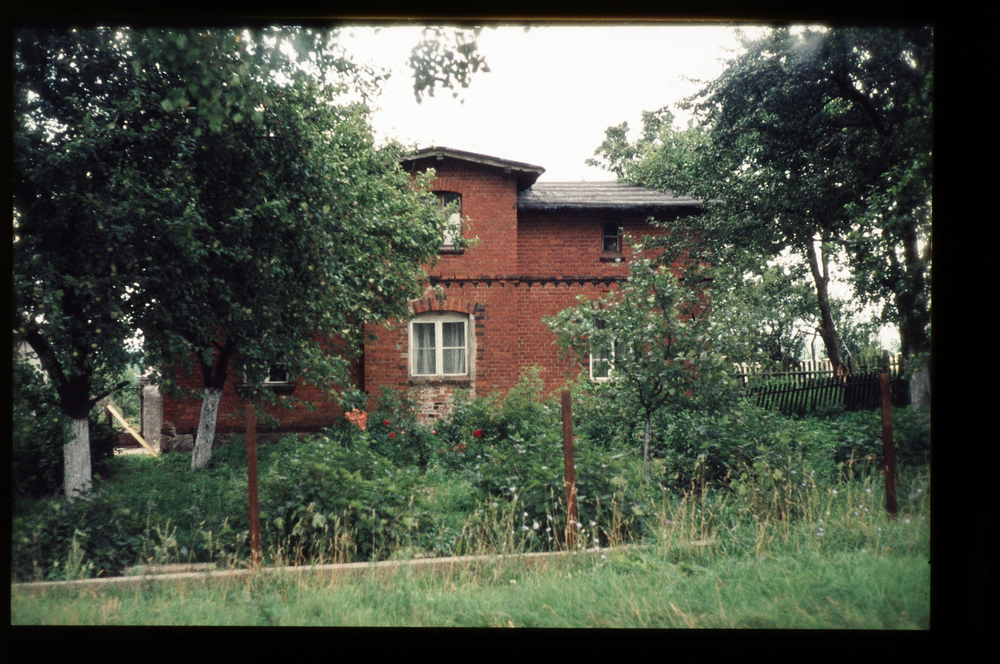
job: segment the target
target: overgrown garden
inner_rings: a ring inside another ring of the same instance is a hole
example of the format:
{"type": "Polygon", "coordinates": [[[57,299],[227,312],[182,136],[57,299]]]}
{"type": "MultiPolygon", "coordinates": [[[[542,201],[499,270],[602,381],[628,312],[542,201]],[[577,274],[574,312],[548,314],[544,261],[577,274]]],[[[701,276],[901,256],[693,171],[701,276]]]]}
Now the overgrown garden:
{"type": "MultiPolygon", "coordinates": [[[[644,138],[630,146],[623,123],[595,153],[623,179],[661,188],[685,186],[712,202],[705,218],[647,245],[619,290],[547,320],[565,350],[593,363],[572,388],[578,521],[568,523],[560,405],[544,393],[538,370],[529,370],[507,395],[460,396],[448,418],[422,424],[406,394],[385,392],[363,417],[343,418],[316,434],[290,436],[258,446],[263,563],[270,566],[559,551],[579,554],[535,576],[511,562],[489,564],[430,582],[399,575],[388,594],[363,584],[332,588],[251,577],[241,589],[222,584],[206,590],[206,603],[234,602],[238,624],[321,624],[906,627],[929,627],[930,411],[918,405],[892,410],[900,513],[886,515],[880,414],[825,409],[798,418],[756,407],[744,399],[730,369],[735,360],[785,361],[802,340],[789,335],[789,322],[811,315],[835,366],[846,336],[872,339],[829,299],[827,259],[845,261],[860,300],[883,303],[883,320],[899,326],[902,348],[926,384],[930,331],[930,31],[781,31],[751,43],[721,79],[691,101],[707,126],[677,132],[666,114],[645,114],[644,138]],[[777,81],[777,90],[809,100],[819,110],[805,119],[783,115],[804,107],[761,88],[777,81]],[[330,616],[316,595],[335,591],[357,612],[330,616]],[[576,605],[609,605],[580,612],[559,599],[562,579],[575,578],[576,605]],[[792,248],[802,259],[789,269],[769,260],[792,248]],[[830,205],[799,205],[822,188],[830,205]],[[510,597],[517,585],[531,589],[533,602],[510,597]],[[308,615],[289,613],[289,602],[315,607],[308,615]],[[781,81],[819,80],[796,91],[781,81]],[[790,152],[783,131],[805,141],[790,152]],[[527,604],[563,617],[556,623],[527,604]]],[[[39,357],[44,373],[16,361],[14,378],[12,582],[70,580],[127,574],[129,568],[168,563],[212,563],[218,570],[250,567],[246,446],[239,436],[213,449],[215,391],[239,347],[252,383],[274,366],[337,385],[347,356],[324,355],[313,331],[339,332],[358,342],[359,323],[392,319],[423,282],[421,267],[438,245],[445,218],[395,165],[401,146],[374,146],[364,105],[336,104],[344,90],[374,91],[379,77],[332,56],[336,36],[295,30],[255,33],[94,31],[20,32],[16,44],[15,331],[39,357]],[[142,325],[148,360],[191,354],[202,363],[206,393],[201,449],[195,455],[113,456],[116,434],[94,405],[135,381],[136,356],[127,343],[142,325]],[[333,262],[291,248],[264,270],[245,247],[280,246],[288,226],[316,237],[317,246],[353,247],[333,262]],[[222,173],[216,158],[247,165],[255,198],[244,197],[245,177],[190,182],[185,169],[222,173]],[[326,87],[298,67],[315,52],[352,83],[326,87]],[[244,54],[200,78],[187,75],[220,53],[244,54]],[[304,309],[286,293],[326,293],[304,309]],[[177,250],[170,261],[152,260],[167,238],[177,250]],[[278,40],[294,42],[300,57],[285,61],[278,40]],[[270,316],[259,316],[250,304],[266,300],[270,316]],[[347,170],[367,173],[369,181],[341,177],[347,170]],[[313,132],[315,113],[332,129],[313,132]],[[384,260],[362,262],[368,247],[384,260]]],[[[425,48],[415,90],[463,84],[482,59],[459,37],[460,62],[425,48]]],[[[175,598],[143,588],[135,597],[120,594],[85,621],[106,622],[139,596],[168,605],[175,598]]],[[[15,593],[14,620],[31,623],[63,602],[32,604],[15,593]]],[[[346,392],[343,404],[362,407],[366,394],[346,392]]]]}

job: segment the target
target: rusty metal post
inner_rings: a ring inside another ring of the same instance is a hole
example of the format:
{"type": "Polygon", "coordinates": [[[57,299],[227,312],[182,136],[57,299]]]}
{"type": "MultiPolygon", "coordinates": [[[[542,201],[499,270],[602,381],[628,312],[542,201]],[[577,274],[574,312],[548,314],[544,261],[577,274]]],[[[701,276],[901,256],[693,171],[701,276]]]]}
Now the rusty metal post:
{"type": "Polygon", "coordinates": [[[571,550],[575,547],[578,516],[576,494],[573,440],[573,428],[571,408],[571,393],[568,389],[562,391],[562,411],[564,458],[564,482],[566,489],[567,514],[566,537],[567,548],[571,550]]]}
{"type": "Polygon", "coordinates": [[[890,379],[889,373],[880,373],[880,379],[883,452],[885,464],[886,508],[891,518],[897,516],[897,499],[895,481],[894,442],[893,442],[890,379]]]}
{"type": "Polygon", "coordinates": [[[246,405],[246,435],[250,530],[251,564],[255,569],[261,565],[259,515],[258,490],[257,448],[256,439],[256,420],[255,407],[251,402],[246,405]]]}

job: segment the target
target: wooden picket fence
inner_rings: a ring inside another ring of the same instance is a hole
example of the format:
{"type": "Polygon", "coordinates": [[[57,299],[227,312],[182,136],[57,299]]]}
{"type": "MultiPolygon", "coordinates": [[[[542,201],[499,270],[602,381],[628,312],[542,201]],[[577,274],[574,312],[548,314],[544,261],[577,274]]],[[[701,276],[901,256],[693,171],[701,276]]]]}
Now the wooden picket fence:
{"type": "MultiPolygon", "coordinates": [[[[835,376],[829,361],[802,363],[797,367],[785,371],[771,372],[753,371],[753,367],[737,363],[737,377],[743,381],[748,399],[762,407],[779,410],[783,413],[802,415],[821,407],[840,406],[849,411],[872,410],[880,407],[879,375],[881,368],[877,359],[865,362],[848,362],[851,373],[845,376],[835,376]]],[[[889,368],[892,402],[894,406],[905,406],[908,402],[908,383],[902,376],[904,368],[902,356],[890,358],[889,368]]]]}

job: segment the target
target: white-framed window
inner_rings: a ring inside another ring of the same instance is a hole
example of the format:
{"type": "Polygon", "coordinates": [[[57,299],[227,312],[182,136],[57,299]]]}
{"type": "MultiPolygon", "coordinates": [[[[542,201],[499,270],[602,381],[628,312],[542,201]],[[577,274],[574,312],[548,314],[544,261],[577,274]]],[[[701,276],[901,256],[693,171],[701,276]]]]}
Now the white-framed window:
{"type": "Polygon", "coordinates": [[[461,237],[461,221],[462,203],[461,194],[453,192],[439,191],[433,192],[437,196],[439,207],[443,209],[454,203],[457,209],[450,216],[444,232],[444,236],[442,246],[443,249],[449,249],[453,248],[461,237]]]}
{"type": "Polygon", "coordinates": [[[272,365],[268,367],[268,372],[264,382],[265,385],[272,384],[286,384],[290,382],[288,372],[279,366],[272,365]]]}
{"type": "Polygon", "coordinates": [[[451,312],[439,312],[420,315],[410,320],[410,375],[417,377],[448,376],[468,376],[470,372],[470,319],[468,315],[451,312]]]}
{"type": "MultiPolygon", "coordinates": [[[[612,379],[614,375],[614,370],[615,358],[621,356],[625,351],[625,346],[621,343],[617,341],[610,344],[608,348],[593,349],[589,356],[589,374],[592,381],[599,382],[603,382],[612,379]]],[[[604,329],[605,323],[598,319],[597,324],[598,329],[604,329]]]]}

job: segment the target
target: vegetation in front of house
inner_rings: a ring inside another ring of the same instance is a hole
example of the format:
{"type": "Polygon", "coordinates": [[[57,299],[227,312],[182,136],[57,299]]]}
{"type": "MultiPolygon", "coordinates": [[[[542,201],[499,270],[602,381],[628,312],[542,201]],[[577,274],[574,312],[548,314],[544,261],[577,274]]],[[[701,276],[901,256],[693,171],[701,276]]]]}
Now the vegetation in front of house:
{"type": "MultiPolygon", "coordinates": [[[[565,508],[560,410],[554,402],[540,398],[540,381],[530,373],[505,399],[461,399],[452,418],[429,427],[418,425],[413,411],[399,395],[388,395],[370,415],[366,431],[347,422],[303,441],[293,437],[259,447],[262,538],[266,564],[380,560],[402,555],[441,556],[493,551],[549,551],[564,548],[565,508]]],[[[587,547],[646,541],[660,532],[678,504],[713,501],[734,553],[770,549],[766,541],[799,542],[804,522],[816,527],[824,509],[848,509],[831,496],[857,494],[857,505],[874,519],[881,514],[880,431],[878,413],[843,413],[794,420],[745,405],[737,419],[699,418],[698,413],[658,414],[651,480],[643,479],[639,422],[616,418],[614,408],[580,387],[575,390],[576,468],[581,528],[579,542],[587,547]]],[[[249,560],[245,446],[238,440],[218,449],[206,474],[187,473],[187,455],[117,457],[109,461],[107,475],[96,479],[94,497],[72,503],[61,499],[20,497],[14,505],[12,581],[29,581],[116,575],[135,563],[213,562],[221,566],[245,566],[249,560]]],[[[903,476],[900,496],[926,497],[929,421],[911,410],[898,410],[894,429],[903,476]]],[[[714,526],[681,535],[697,539],[719,535],[714,526]]],[[[880,540],[869,532],[851,538],[875,548],[880,540]]]]}
{"type": "MultiPolygon", "coordinates": [[[[649,531],[630,548],[610,548],[587,540],[587,551],[553,560],[541,568],[529,570],[515,558],[492,559],[449,571],[419,572],[406,565],[384,575],[330,577],[322,574],[254,574],[193,585],[153,582],[100,590],[56,586],[37,593],[15,588],[11,598],[13,624],[330,625],[359,626],[789,628],[918,629],[929,628],[930,480],[926,465],[905,465],[900,477],[900,516],[890,520],[883,510],[882,480],[857,462],[832,479],[804,472],[793,464],[766,466],[753,482],[726,486],[717,482],[683,491],[652,489],[649,511],[631,518],[645,523],[649,531]]],[[[193,511],[178,522],[156,522],[151,506],[134,521],[146,521],[147,530],[136,539],[151,562],[193,559],[185,529],[205,538],[214,509],[245,508],[236,473],[222,467],[222,453],[207,474],[190,474],[182,461],[168,474],[170,456],[154,472],[152,458],[120,459],[122,484],[141,484],[164,499],[162,509],[174,513],[194,495],[193,511]],[[180,487],[168,497],[159,493],[170,479],[201,484],[180,487]],[[210,478],[227,487],[213,499],[204,494],[210,478]]],[[[419,486],[422,514],[434,527],[416,527],[411,542],[380,554],[403,559],[420,555],[420,536],[446,541],[450,526],[465,529],[466,553],[515,553],[531,547],[533,527],[514,498],[489,509],[473,482],[432,463],[419,486]]],[[[230,522],[229,535],[219,532],[214,557],[222,566],[246,565],[245,525],[230,522]]],[[[83,544],[71,549],[53,576],[81,576],[95,571],[83,544]]],[[[601,521],[585,520],[583,537],[602,537],[607,522],[629,521],[618,503],[601,521]]],[[[288,442],[260,448],[268,463],[307,445],[288,442]]],[[[290,562],[271,539],[266,554],[269,563],[290,562]]],[[[89,532],[111,512],[80,525],[89,532]]],[[[802,430],[818,432],[825,423],[814,420],[802,430]]],[[[633,476],[641,478],[641,463],[633,456],[633,476]]],[[[339,554],[344,559],[351,539],[343,538],[339,554]]]]}

